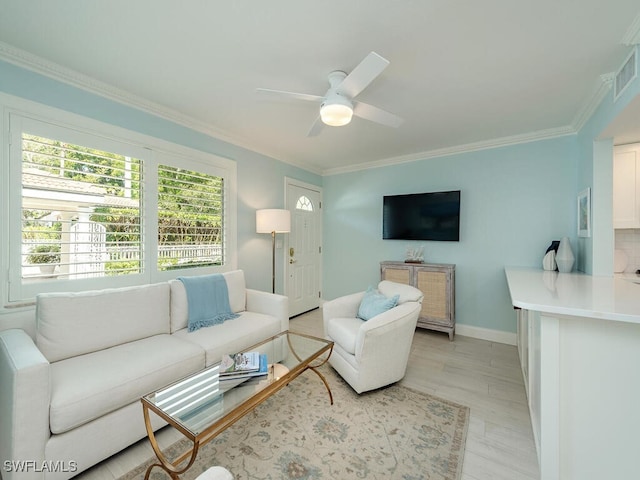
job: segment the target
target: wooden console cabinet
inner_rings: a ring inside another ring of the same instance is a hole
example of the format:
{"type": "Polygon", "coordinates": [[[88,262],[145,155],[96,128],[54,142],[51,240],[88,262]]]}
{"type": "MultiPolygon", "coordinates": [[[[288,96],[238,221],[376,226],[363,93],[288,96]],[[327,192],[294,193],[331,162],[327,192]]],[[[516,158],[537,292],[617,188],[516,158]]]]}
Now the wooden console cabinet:
{"type": "Polygon", "coordinates": [[[422,291],[424,295],[421,311],[417,326],[419,327],[448,333],[450,341],[452,340],[455,332],[455,264],[442,264],[410,263],[391,261],[384,261],[380,263],[381,280],[388,280],[413,286],[422,291]]]}

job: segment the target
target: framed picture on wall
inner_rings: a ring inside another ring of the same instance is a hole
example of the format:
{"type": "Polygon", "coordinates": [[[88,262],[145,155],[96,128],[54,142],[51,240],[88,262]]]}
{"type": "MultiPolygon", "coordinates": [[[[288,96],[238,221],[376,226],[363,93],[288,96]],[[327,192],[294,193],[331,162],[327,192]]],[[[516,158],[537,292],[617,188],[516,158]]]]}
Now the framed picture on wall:
{"type": "Polygon", "coordinates": [[[579,237],[591,237],[591,211],[590,188],[587,188],[580,192],[577,198],[577,204],[578,234],[579,237]]]}

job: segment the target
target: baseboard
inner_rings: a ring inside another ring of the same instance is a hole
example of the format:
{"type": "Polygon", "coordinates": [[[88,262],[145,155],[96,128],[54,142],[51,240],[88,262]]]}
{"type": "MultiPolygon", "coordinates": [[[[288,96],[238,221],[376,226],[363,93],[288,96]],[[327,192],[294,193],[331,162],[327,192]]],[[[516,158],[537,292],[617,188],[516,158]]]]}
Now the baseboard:
{"type": "Polygon", "coordinates": [[[507,332],[496,330],[466,325],[457,323],[455,327],[455,334],[459,335],[506,344],[515,346],[517,343],[517,338],[516,333],[507,332]]]}

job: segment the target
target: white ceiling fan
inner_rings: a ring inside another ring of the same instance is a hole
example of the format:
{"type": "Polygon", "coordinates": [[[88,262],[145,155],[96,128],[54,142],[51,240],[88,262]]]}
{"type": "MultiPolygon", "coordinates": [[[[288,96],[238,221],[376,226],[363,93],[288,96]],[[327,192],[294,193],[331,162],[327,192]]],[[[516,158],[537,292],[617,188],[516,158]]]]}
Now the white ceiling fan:
{"type": "Polygon", "coordinates": [[[354,100],[391,62],[374,52],[370,52],[348,75],[342,71],[333,71],[328,76],[330,86],[324,96],[315,95],[260,88],[256,89],[260,93],[271,94],[281,97],[320,103],[320,109],[319,114],[307,135],[314,136],[320,132],[324,124],[332,126],[342,126],[349,123],[353,115],[384,125],[397,128],[403,123],[403,119],[393,114],[374,106],[354,100]]]}

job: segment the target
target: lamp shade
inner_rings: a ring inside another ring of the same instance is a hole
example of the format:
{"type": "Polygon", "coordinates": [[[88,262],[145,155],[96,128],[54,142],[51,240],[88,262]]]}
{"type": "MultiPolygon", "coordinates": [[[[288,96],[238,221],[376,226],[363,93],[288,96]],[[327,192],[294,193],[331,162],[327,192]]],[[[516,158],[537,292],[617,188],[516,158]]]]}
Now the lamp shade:
{"type": "Polygon", "coordinates": [[[279,233],[284,233],[289,232],[291,223],[290,218],[290,211],[283,209],[262,209],[256,211],[256,233],[270,233],[274,232],[279,233]]]}

